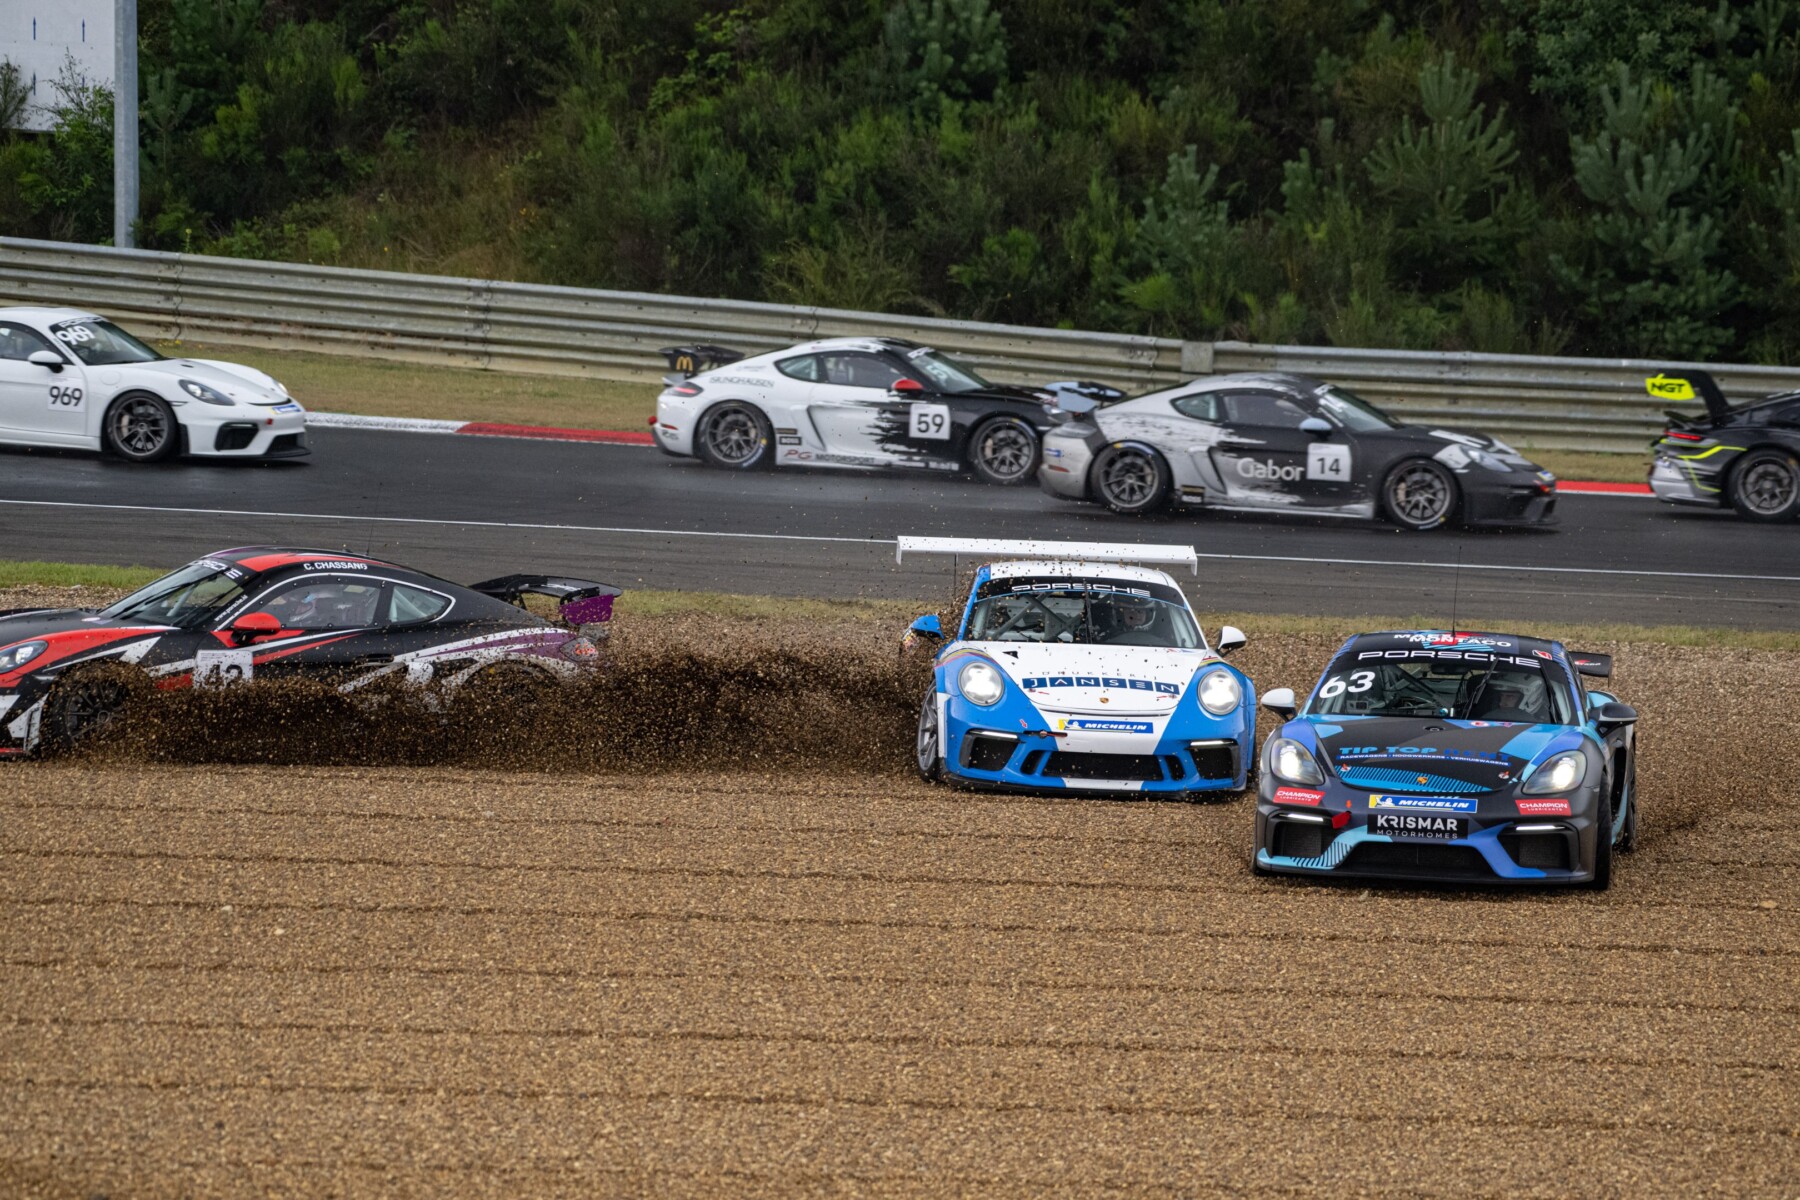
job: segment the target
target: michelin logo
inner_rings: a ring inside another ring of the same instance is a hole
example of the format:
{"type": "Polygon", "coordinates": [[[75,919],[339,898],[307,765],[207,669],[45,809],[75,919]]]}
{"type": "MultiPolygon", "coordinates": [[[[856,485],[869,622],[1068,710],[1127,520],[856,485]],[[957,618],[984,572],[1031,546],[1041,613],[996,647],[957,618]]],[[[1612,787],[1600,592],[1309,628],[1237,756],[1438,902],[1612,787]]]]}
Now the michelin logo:
{"type": "Polygon", "coordinates": [[[1461,813],[1475,813],[1479,803],[1473,799],[1456,799],[1440,797],[1406,796],[1374,794],[1370,796],[1370,809],[1392,809],[1445,811],[1461,813]]]}
{"type": "Polygon", "coordinates": [[[1068,718],[1058,718],[1057,723],[1057,731],[1084,732],[1098,732],[1144,734],[1155,733],[1154,723],[1147,721],[1123,720],[1103,720],[1068,718]]]}

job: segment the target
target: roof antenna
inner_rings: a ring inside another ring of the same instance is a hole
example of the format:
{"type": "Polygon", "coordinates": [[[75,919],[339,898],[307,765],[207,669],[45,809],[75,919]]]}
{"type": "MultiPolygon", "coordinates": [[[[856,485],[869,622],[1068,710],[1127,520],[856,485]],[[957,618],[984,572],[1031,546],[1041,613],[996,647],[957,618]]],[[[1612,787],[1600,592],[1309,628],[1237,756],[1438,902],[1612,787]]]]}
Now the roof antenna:
{"type": "Polygon", "coordinates": [[[1457,610],[1459,597],[1461,554],[1461,548],[1459,544],[1456,549],[1456,561],[1453,573],[1453,592],[1452,617],[1450,632],[1454,633],[1458,631],[1457,618],[1457,610]]]}

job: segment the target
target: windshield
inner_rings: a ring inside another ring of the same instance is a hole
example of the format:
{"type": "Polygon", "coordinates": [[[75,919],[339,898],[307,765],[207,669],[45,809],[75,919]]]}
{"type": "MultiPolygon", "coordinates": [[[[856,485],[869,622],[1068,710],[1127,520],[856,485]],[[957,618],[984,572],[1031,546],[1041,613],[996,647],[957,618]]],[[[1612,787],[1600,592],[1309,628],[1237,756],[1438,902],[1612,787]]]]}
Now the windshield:
{"type": "Polygon", "coordinates": [[[241,584],[230,574],[228,564],[203,559],[158,580],[104,610],[102,615],[115,620],[128,620],[175,626],[188,630],[202,629],[244,594],[241,584]]]}
{"type": "Polygon", "coordinates": [[[910,367],[924,375],[938,391],[954,394],[987,389],[993,386],[973,370],[954,361],[934,349],[921,347],[905,354],[910,367]]]}
{"type": "Polygon", "coordinates": [[[1339,426],[1354,432],[1372,432],[1397,428],[1401,425],[1377,406],[1336,385],[1329,385],[1317,395],[1321,410],[1339,426]]]}
{"type": "Polygon", "coordinates": [[[89,367],[156,361],[164,357],[108,320],[78,319],[59,323],[50,327],[51,333],[89,367]]]}
{"type": "Polygon", "coordinates": [[[1062,585],[990,595],[977,601],[970,615],[966,635],[969,640],[1075,644],[1094,644],[1195,649],[1203,646],[1197,627],[1185,605],[1137,593],[1065,581],[1062,585]]]}
{"type": "Polygon", "coordinates": [[[1569,692],[1562,668],[1552,660],[1528,660],[1504,655],[1443,657],[1441,652],[1421,650],[1398,659],[1383,651],[1351,652],[1337,658],[1308,706],[1307,715],[1399,716],[1532,724],[1571,724],[1569,692]]]}

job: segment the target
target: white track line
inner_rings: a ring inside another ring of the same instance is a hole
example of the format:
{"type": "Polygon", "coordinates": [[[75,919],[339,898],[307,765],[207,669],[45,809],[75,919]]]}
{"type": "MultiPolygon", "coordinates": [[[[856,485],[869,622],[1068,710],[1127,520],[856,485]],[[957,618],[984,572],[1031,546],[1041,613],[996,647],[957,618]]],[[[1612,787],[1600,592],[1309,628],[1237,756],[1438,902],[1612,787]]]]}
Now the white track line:
{"type": "MultiPolygon", "coordinates": [[[[577,525],[290,512],[0,499],[0,505],[155,513],[381,523],[612,534],[849,544],[892,547],[897,543],[894,538],[866,538],[577,525]]],[[[1734,581],[1800,583],[1800,576],[1589,568],[1522,565],[1235,554],[1198,552],[1200,559],[1248,562],[1276,562],[1338,566],[1408,567],[1435,570],[1531,573],[1734,581]]]]}

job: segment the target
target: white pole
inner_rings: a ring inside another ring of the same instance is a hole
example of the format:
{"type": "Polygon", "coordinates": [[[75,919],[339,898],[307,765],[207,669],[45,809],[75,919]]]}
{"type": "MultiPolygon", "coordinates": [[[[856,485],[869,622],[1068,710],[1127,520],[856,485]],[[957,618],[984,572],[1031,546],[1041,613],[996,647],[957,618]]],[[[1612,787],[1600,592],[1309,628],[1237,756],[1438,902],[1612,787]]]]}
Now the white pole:
{"type": "Polygon", "coordinates": [[[139,178],[137,0],[115,0],[114,157],[114,246],[124,248],[133,247],[133,226],[138,218],[139,196],[139,178]]]}

